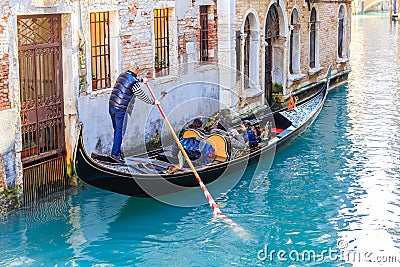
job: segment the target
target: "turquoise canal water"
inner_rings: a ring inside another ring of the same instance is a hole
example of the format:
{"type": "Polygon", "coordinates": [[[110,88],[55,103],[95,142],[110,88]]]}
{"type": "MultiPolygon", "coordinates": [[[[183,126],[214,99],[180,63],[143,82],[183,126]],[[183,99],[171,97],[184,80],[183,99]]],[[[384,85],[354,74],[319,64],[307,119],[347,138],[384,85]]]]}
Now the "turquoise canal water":
{"type": "Polygon", "coordinates": [[[353,69],[347,84],[331,91],[322,112],[313,125],[292,145],[276,155],[269,173],[261,172],[265,179],[260,187],[252,193],[248,189],[251,179],[250,171],[231,191],[216,199],[223,211],[252,235],[251,240],[242,240],[224,223],[214,219],[208,205],[186,208],[170,206],[151,199],[145,200],[114,194],[88,186],[78,187],[40,203],[34,208],[23,208],[0,218],[0,266],[229,266],[380,266],[399,265],[400,259],[400,97],[400,65],[399,30],[391,25],[387,16],[366,16],[353,18],[351,64],[353,69]]]}

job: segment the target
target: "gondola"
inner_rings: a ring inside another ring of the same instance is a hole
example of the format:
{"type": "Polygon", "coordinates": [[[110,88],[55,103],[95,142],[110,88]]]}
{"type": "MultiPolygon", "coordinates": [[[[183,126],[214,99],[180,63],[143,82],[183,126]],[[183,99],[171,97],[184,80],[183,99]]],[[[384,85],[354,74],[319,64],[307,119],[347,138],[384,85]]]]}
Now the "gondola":
{"type": "MultiPolygon", "coordinates": [[[[83,125],[80,124],[79,136],[74,154],[74,163],[77,176],[86,183],[95,187],[121,194],[138,197],[150,197],[167,195],[190,188],[198,187],[198,183],[192,171],[185,167],[173,173],[169,171],[173,164],[169,162],[168,152],[167,148],[154,151],[144,154],[126,158],[124,163],[113,162],[108,155],[88,154],[83,143],[83,125]]],[[[240,171],[268,157],[281,150],[293,142],[311,124],[321,111],[326,98],[329,84],[330,71],[329,69],[326,82],[318,92],[309,98],[299,103],[292,109],[283,109],[271,114],[274,121],[275,131],[255,149],[249,150],[245,153],[238,153],[233,157],[231,148],[227,147],[227,139],[222,136],[212,137],[221,140],[226,140],[223,149],[219,148],[222,158],[206,165],[198,165],[196,169],[204,184],[208,184],[220,178],[240,171]]],[[[191,131],[187,132],[191,138],[198,133],[191,131]]]]}

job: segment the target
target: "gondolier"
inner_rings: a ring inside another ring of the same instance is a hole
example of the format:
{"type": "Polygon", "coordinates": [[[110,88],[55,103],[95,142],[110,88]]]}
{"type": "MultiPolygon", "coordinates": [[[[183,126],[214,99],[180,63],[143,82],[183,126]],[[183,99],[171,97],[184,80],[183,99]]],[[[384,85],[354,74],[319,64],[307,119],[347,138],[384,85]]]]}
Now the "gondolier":
{"type": "Polygon", "coordinates": [[[154,101],[148,97],[140,87],[140,82],[147,83],[147,78],[138,77],[139,69],[138,63],[132,62],[129,66],[127,71],[119,75],[119,76],[115,84],[109,100],[109,113],[111,117],[114,131],[113,144],[111,154],[111,158],[118,162],[122,162],[121,149],[122,140],[126,121],[125,116],[130,102],[133,98],[137,97],[146,103],[154,105],[154,101]]]}
{"type": "MultiPolygon", "coordinates": [[[[172,194],[190,188],[200,186],[195,177],[195,172],[190,168],[184,167],[172,173],[168,171],[173,164],[170,160],[172,146],[167,146],[160,149],[129,157],[124,163],[114,163],[109,156],[95,153],[88,154],[83,141],[83,124],[81,123],[74,155],[74,165],[78,177],[88,184],[102,189],[121,194],[138,197],[152,197],[172,194]]],[[[331,67],[330,65],[326,81],[320,91],[308,98],[298,102],[292,110],[284,109],[260,118],[263,124],[266,120],[272,124],[271,129],[261,140],[259,145],[255,149],[233,155],[222,157],[228,151],[225,137],[218,133],[210,135],[196,134],[201,138],[209,139],[219,156],[210,164],[198,166],[196,171],[205,185],[213,182],[223,176],[227,177],[236,172],[240,175],[245,167],[256,164],[288,146],[298,138],[313,122],[321,111],[325,102],[329,86],[331,67]]],[[[192,131],[188,137],[195,137],[196,130],[188,129],[181,135],[184,136],[187,131],[192,131]]],[[[239,127],[238,124],[232,127],[239,127]]]]}

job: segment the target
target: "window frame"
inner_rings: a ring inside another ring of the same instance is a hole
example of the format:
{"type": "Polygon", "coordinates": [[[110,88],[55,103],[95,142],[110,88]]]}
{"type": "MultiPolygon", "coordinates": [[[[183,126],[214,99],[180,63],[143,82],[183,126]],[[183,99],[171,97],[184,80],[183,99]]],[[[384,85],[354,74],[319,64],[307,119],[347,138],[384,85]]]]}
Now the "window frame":
{"type": "Polygon", "coordinates": [[[289,65],[288,67],[289,73],[292,77],[301,74],[301,57],[300,59],[301,51],[301,35],[300,26],[301,28],[300,21],[300,14],[298,8],[294,8],[291,13],[290,19],[290,23],[289,30],[290,28],[289,39],[289,54],[288,52],[289,60],[289,65]]]}
{"type": "Polygon", "coordinates": [[[316,7],[313,7],[310,14],[310,34],[309,55],[309,67],[312,68],[316,68],[317,66],[317,17],[317,12],[315,8],[316,7]]]}
{"type": "Polygon", "coordinates": [[[170,49],[169,47],[170,43],[169,20],[170,13],[169,8],[155,8],[154,11],[154,49],[155,53],[154,58],[154,63],[155,73],[156,77],[162,76],[169,75],[170,57],[170,49]]]}
{"type": "Polygon", "coordinates": [[[209,10],[209,6],[207,5],[201,5],[200,7],[199,5],[200,19],[200,61],[203,62],[208,62],[209,60],[209,24],[208,22],[209,18],[208,14],[209,10]]]}
{"type": "Polygon", "coordinates": [[[344,59],[345,57],[345,52],[346,42],[345,44],[346,36],[345,38],[346,32],[346,10],[344,6],[342,4],[339,8],[338,15],[338,47],[337,54],[339,59],[344,59]]]}
{"type": "Polygon", "coordinates": [[[100,11],[96,12],[90,12],[90,49],[91,53],[90,57],[91,61],[91,70],[92,90],[95,91],[110,88],[111,86],[111,54],[110,21],[110,17],[111,15],[109,11],[100,11]],[[96,36],[99,34],[101,36],[96,36]]]}

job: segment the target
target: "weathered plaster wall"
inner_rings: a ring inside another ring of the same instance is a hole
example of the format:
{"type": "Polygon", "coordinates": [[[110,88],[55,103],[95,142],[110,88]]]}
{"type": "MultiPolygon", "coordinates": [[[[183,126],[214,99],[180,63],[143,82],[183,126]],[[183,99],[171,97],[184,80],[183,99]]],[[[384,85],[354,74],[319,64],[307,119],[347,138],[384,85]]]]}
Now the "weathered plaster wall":
{"type": "Polygon", "coordinates": [[[1,5],[0,14],[0,192],[5,188],[9,189],[13,189],[17,182],[16,162],[15,143],[17,120],[17,110],[11,106],[13,106],[10,100],[11,95],[10,92],[10,45],[9,47],[10,31],[9,20],[11,14],[8,1],[3,1],[1,5]]]}
{"type": "MultiPolygon", "coordinates": [[[[215,75],[216,69],[209,70],[182,75],[171,80],[167,83],[160,83],[160,80],[151,81],[149,84],[159,99],[162,106],[172,125],[177,129],[194,118],[200,115],[208,116],[217,111],[220,105],[218,101],[219,87],[217,86],[218,80],[215,75]],[[161,92],[167,92],[163,98],[161,92]]],[[[111,152],[113,131],[111,120],[108,112],[109,91],[104,91],[104,93],[99,93],[95,95],[79,97],[79,120],[84,123],[84,140],[86,148],[90,152],[94,151],[109,154],[111,152]]],[[[170,135],[157,108],[135,99],[133,111],[131,115],[127,115],[127,124],[123,146],[124,149],[135,150],[135,152],[143,152],[145,143],[151,140],[157,129],[160,134],[168,139],[170,135]]],[[[148,95],[147,89],[142,87],[148,95]]]]}
{"type": "Polygon", "coordinates": [[[0,147],[0,152],[1,158],[0,165],[2,164],[4,166],[0,166],[0,179],[2,177],[7,189],[12,189],[17,183],[16,161],[15,144],[15,140],[17,121],[18,114],[17,114],[15,109],[8,109],[0,112],[0,134],[1,138],[0,147]]]}
{"type": "Polygon", "coordinates": [[[219,82],[223,88],[226,88],[230,90],[220,90],[220,101],[236,110],[238,101],[238,94],[239,92],[235,85],[236,81],[236,55],[235,50],[236,34],[234,24],[235,26],[237,20],[236,15],[236,0],[219,0],[217,3],[217,13],[218,19],[217,24],[218,46],[218,62],[220,67],[219,72],[219,82]]]}
{"type": "MultiPolygon", "coordinates": [[[[7,6],[3,6],[2,12],[7,11],[9,32],[7,36],[7,48],[9,52],[9,65],[8,82],[9,96],[11,107],[14,107],[12,114],[8,114],[6,120],[13,127],[8,129],[14,145],[12,149],[8,154],[7,161],[12,167],[7,168],[12,175],[13,184],[22,185],[22,169],[21,158],[22,142],[19,109],[20,111],[20,94],[19,83],[18,60],[18,41],[17,20],[19,15],[48,14],[68,14],[63,16],[63,42],[66,41],[67,46],[71,47],[72,42],[68,39],[68,33],[70,37],[72,32],[67,30],[71,22],[64,20],[73,12],[74,4],[71,2],[57,0],[45,1],[36,0],[32,1],[27,1],[9,0],[7,6]]],[[[74,91],[73,81],[73,76],[69,70],[69,66],[73,67],[74,59],[63,61],[64,77],[64,99],[66,103],[63,107],[67,109],[66,118],[68,117],[70,106],[74,103],[72,95],[74,91]]],[[[69,58],[71,54],[67,54],[63,51],[62,58],[69,58]]],[[[70,155],[72,150],[72,146],[67,146],[68,155],[70,155]]],[[[71,129],[70,125],[66,123],[66,129],[71,129]]],[[[5,161],[3,155],[3,162],[5,161]]]]}
{"type": "MultiPolygon", "coordinates": [[[[160,101],[166,113],[171,114],[170,120],[173,125],[181,124],[199,115],[212,114],[218,109],[219,103],[218,87],[205,85],[201,83],[177,89],[178,85],[194,81],[203,81],[218,84],[218,69],[214,66],[200,66],[195,63],[199,58],[199,5],[205,4],[211,5],[209,9],[210,47],[210,61],[215,63],[218,51],[217,43],[216,6],[213,0],[203,0],[192,4],[185,1],[123,1],[118,4],[115,20],[119,21],[112,30],[111,35],[116,37],[111,43],[117,44],[112,48],[111,59],[115,62],[112,82],[113,86],[118,75],[127,68],[130,62],[135,61],[141,66],[141,75],[151,78],[150,85],[159,98],[162,92],[168,92],[160,101]],[[170,44],[169,48],[171,68],[168,76],[155,77],[154,68],[154,27],[153,22],[154,8],[169,8],[169,30],[170,44]],[[202,101],[190,101],[190,105],[184,105],[191,99],[198,99],[200,98],[215,99],[209,103],[202,101]]],[[[108,99],[112,88],[94,91],[89,89],[80,93],[78,104],[78,119],[84,123],[85,143],[89,151],[95,151],[103,153],[111,153],[113,127],[108,112],[108,99]]],[[[138,147],[144,147],[144,143],[150,140],[157,129],[161,135],[167,134],[168,130],[162,127],[162,118],[154,107],[136,100],[132,116],[128,116],[128,122],[123,146],[131,148],[138,147]]],[[[89,36],[89,28],[87,24],[83,27],[86,36],[89,36]]],[[[97,7],[88,7],[90,11],[95,11],[97,7]]],[[[147,92],[146,87],[142,88],[147,92]]],[[[83,10],[87,9],[83,5],[83,10]]]]}
{"type": "MultiPolygon", "coordinates": [[[[22,168],[19,153],[22,149],[19,113],[20,100],[18,78],[18,68],[17,19],[19,15],[33,14],[62,14],[62,44],[65,129],[67,156],[67,162],[71,159],[77,135],[77,121],[85,122],[85,136],[89,150],[107,153],[112,143],[112,128],[108,113],[108,100],[111,88],[97,91],[93,91],[90,84],[91,78],[90,59],[90,12],[110,11],[111,76],[113,84],[120,73],[133,61],[138,62],[144,70],[141,74],[154,79],[153,8],[169,8],[171,12],[169,21],[171,42],[170,43],[171,65],[177,66],[180,55],[191,55],[180,63],[192,62],[198,59],[199,47],[199,4],[210,4],[209,26],[210,30],[210,60],[215,62],[218,54],[216,31],[216,6],[214,1],[208,0],[199,1],[195,4],[185,1],[117,1],[95,0],[83,1],[39,0],[27,1],[11,0],[2,3],[0,27],[0,51],[5,52],[0,55],[0,119],[7,122],[12,121],[11,128],[2,128],[5,135],[12,137],[11,141],[6,143],[5,139],[1,139],[2,146],[7,148],[7,154],[2,159],[3,165],[8,164],[4,169],[15,173],[13,182],[19,180],[22,184],[22,168]],[[7,113],[3,111],[12,107],[16,109],[7,113]],[[178,44],[182,52],[178,54],[178,44]]],[[[202,97],[218,99],[215,87],[209,89],[199,86],[199,92],[194,88],[184,94],[180,90],[169,90],[180,83],[194,78],[218,83],[218,70],[212,67],[186,66],[172,68],[171,76],[157,78],[151,82],[158,96],[163,91],[170,91],[164,99],[171,98],[183,102],[192,97],[202,97]],[[184,75],[190,71],[190,75],[184,75]]],[[[150,111],[151,107],[137,101],[134,112],[135,120],[128,125],[134,129],[142,127],[148,122],[145,131],[138,136],[147,141],[153,135],[156,128],[160,127],[160,118],[158,113],[150,111]]],[[[206,106],[197,104],[179,113],[181,117],[177,116],[176,121],[184,121],[197,115],[215,111],[218,105],[213,104],[206,106]]],[[[137,135],[125,136],[132,145],[137,144],[139,139],[137,135]]],[[[163,105],[166,110],[173,110],[177,104],[164,101],[163,105]]],[[[1,175],[5,176],[3,170],[1,175]]]]}

